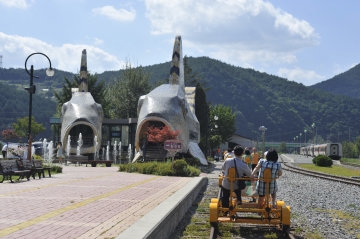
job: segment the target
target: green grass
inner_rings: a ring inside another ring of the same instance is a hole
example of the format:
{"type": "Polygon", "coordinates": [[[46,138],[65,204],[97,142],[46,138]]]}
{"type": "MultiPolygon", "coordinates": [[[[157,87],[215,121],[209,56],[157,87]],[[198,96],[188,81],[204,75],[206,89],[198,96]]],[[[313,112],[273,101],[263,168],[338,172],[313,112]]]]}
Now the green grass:
{"type": "Polygon", "coordinates": [[[350,163],[359,164],[360,166],[360,159],[345,158],[342,158],[341,161],[342,162],[350,163]]]}
{"type": "Polygon", "coordinates": [[[322,234],[316,231],[314,232],[310,232],[306,233],[305,238],[310,239],[325,239],[322,235],[322,234]]]}
{"type": "Polygon", "coordinates": [[[302,168],[319,172],[326,173],[332,175],[342,176],[347,177],[355,176],[359,177],[360,175],[360,169],[353,169],[346,167],[335,165],[334,165],[331,167],[323,167],[317,166],[313,164],[297,164],[298,167],[302,168]]]}

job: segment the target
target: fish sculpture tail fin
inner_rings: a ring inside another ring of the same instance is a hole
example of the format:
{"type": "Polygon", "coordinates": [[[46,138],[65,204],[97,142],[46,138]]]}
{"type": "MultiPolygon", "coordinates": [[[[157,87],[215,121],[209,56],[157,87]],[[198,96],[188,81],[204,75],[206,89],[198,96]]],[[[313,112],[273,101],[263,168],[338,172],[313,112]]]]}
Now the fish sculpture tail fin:
{"type": "Polygon", "coordinates": [[[182,50],[182,41],[181,36],[176,36],[175,39],[172,57],[171,66],[170,71],[169,84],[176,84],[180,86],[181,86],[181,88],[185,90],[184,73],[184,68],[182,50]]]}
{"type": "Polygon", "coordinates": [[[82,52],[81,62],[80,71],[80,77],[79,92],[88,92],[88,79],[87,62],[87,55],[86,50],[85,48],[82,52]]]}

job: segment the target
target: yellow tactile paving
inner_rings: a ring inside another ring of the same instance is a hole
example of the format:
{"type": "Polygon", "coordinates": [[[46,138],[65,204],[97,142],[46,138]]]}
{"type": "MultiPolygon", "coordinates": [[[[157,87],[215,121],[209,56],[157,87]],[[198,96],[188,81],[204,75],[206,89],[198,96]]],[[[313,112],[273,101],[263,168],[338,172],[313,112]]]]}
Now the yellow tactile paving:
{"type": "MultiPolygon", "coordinates": [[[[159,176],[149,178],[129,185],[98,196],[90,198],[85,200],[68,206],[63,208],[58,209],[28,221],[7,228],[2,230],[0,230],[0,237],[8,235],[17,231],[31,226],[49,219],[54,217],[65,212],[70,211],[101,199],[111,196],[128,189],[147,183],[155,180],[159,178],[159,176]]],[[[103,176],[104,177],[107,175],[103,176]]]]}

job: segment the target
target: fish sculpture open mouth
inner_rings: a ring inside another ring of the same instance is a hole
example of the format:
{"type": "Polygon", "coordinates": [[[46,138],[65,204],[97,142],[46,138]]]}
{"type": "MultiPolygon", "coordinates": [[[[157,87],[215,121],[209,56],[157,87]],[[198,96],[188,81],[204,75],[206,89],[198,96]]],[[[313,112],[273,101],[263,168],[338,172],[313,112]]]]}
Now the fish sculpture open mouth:
{"type": "Polygon", "coordinates": [[[138,122],[135,137],[135,146],[138,153],[135,156],[133,162],[142,156],[145,157],[143,150],[143,146],[144,140],[147,136],[149,126],[158,126],[156,127],[166,126],[173,131],[178,129],[179,133],[178,138],[182,143],[182,148],[179,153],[187,154],[189,153],[194,157],[199,158],[202,164],[207,165],[208,163],[198,145],[200,141],[200,125],[194,112],[195,98],[195,87],[185,87],[184,78],[184,70],[182,52],[182,47],[181,36],[175,38],[172,61],[170,71],[169,84],[164,84],[156,88],[148,94],[140,97],[138,104],[138,122]]]}

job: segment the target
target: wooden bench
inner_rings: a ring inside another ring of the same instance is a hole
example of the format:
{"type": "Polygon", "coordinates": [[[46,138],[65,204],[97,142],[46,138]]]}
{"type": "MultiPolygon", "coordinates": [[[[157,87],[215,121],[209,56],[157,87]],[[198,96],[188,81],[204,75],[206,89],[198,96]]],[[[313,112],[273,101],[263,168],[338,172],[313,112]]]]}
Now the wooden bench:
{"type": "Polygon", "coordinates": [[[41,179],[41,170],[36,169],[34,165],[33,166],[33,161],[25,160],[17,160],[18,165],[20,169],[26,170],[30,170],[30,174],[33,178],[34,180],[37,172],[38,174],[39,179],[41,179]]]}
{"type": "Polygon", "coordinates": [[[90,162],[92,167],[96,167],[97,164],[105,164],[107,168],[108,167],[112,167],[111,166],[113,162],[113,160],[92,160],[88,161],[90,162]]]}
{"type": "Polygon", "coordinates": [[[51,177],[51,167],[47,167],[43,165],[43,161],[41,160],[33,160],[33,164],[36,170],[38,170],[43,176],[44,178],[45,176],[44,171],[47,170],[48,172],[49,177],[51,177]]]}
{"type": "Polygon", "coordinates": [[[18,181],[21,179],[25,179],[23,178],[26,177],[28,181],[29,180],[31,172],[30,170],[20,170],[18,164],[16,160],[1,160],[0,163],[1,172],[3,176],[1,183],[5,180],[10,180],[13,184],[12,176],[19,176],[18,181]]]}
{"type": "Polygon", "coordinates": [[[88,161],[88,156],[81,156],[83,155],[77,156],[73,155],[69,155],[69,157],[65,159],[65,165],[69,164],[67,163],[69,162],[74,163],[76,167],[79,164],[86,164],[86,168],[88,163],[89,165],[90,163],[89,159],[88,161]]]}
{"type": "Polygon", "coordinates": [[[108,167],[111,167],[113,160],[90,160],[89,161],[88,156],[79,155],[69,155],[69,157],[65,159],[65,164],[67,165],[68,162],[74,163],[76,167],[79,164],[86,164],[86,168],[89,163],[92,167],[96,167],[97,164],[105,164],[107,168],[108,167]]]}

